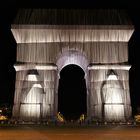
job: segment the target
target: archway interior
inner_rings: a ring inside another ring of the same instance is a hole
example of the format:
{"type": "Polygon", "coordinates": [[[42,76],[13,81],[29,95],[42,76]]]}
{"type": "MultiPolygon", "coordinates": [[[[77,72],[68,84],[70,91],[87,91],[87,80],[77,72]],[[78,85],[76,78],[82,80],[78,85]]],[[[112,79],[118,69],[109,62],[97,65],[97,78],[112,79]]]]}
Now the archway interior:
{"type": "Polygon", "coordinates": [[[85,114],[85,116],[87,111],[86,92],[86,83],[84,77],[85,74],[81,67],[78,66],[73,64],[71,64],[66,66],[61,70],[60,75],[58,91],[58,110],[64,117],[66,121],[71,121],[71,120],[75,121],[78,120],[81,114],[85,114]]]}

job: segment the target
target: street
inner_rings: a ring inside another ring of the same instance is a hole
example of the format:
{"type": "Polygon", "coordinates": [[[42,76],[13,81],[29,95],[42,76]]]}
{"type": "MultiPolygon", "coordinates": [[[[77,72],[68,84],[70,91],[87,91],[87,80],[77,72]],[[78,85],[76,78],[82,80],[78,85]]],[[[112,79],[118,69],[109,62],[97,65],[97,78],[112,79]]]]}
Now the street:
{"type": "Polygon", "coordinates": [[[7,126],[5,127],[0,127],[0,140],[140,140],[140,126],[106,126],[80,127],[63,127],[59,126],[55,127],[41,126],[18,126],[12,127],[7,126]]]}

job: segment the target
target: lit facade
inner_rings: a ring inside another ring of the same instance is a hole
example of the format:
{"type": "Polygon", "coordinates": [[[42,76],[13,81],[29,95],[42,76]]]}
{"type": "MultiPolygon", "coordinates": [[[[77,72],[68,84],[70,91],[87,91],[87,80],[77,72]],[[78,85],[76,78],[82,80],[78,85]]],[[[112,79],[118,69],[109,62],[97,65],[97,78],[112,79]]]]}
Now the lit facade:
{"type": "Polygon", "coordinates": [[[28,9],[21,9],[17,15],[11,29],[14,37],[17,43],[17,62],[14,66],[16,70],[16,86],[13,110],[13,117],[20,120],[34,121],[51,119],[56,117],[58,110],[58,95],[59,75],[62,68],[70,64],[74,64],[79,66],[84,70],[87,90],[87,119],[92,120],[115,121],[125,121],[131,118],[131,105],[129,89],[129,70],[131,67],[128,63],[128,42],[134,30],[133,26],[127,17],[122,11],[116,10],[94,10],[89,12],[85,10],[85,14],[81,14],[79,20],[76,17],[75,13],[81,12],[77,10],[69,10],[66,12],[65,10],[37,9],[32,10],[28,9]],[[71,23],[66,22],[67,17],[71,23]],[[68,14],[71,12],[75,14],[68,14]],[[84,19],[85,23],[82,23],[84,19]]]}

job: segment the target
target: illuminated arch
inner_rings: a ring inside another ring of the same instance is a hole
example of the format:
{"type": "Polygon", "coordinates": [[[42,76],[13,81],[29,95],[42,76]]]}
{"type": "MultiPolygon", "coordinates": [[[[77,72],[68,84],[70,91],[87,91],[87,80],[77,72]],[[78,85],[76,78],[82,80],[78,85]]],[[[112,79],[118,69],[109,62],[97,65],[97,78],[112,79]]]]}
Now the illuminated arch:
{"type": "Polygon", "coordinates": [[[68,50],[64,52],[58,57],[57,63],[56,63],[58,67],[58,69],[59,73],[62,69],[63,68],[68,65],[70,64],[74,64],[79,66],[84,70],[85,74],[87,73],[86,70],[87,72],[88,61],[86,57],[87,56],[85,56],[81,53],[79,51],[73,50],[68,50]]]}

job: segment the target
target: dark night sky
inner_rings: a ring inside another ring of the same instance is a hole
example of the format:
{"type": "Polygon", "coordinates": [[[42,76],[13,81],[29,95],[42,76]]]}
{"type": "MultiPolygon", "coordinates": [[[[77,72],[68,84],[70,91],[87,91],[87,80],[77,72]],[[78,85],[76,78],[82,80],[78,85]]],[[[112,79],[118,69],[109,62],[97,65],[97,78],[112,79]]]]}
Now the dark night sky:
{"type": "Polygon", "coordinates": [[[41,1],[40,2],[30,1],[30,3],[24,1],[24,2],[20,4],[19,2],[10,3],[4,8],[0,8],[0,59],[1,63],[0,76],[0,103],[5,102],[13,103],[13,99],[15,87],[15,71],[13,67],[13,66],[16,61],[16,44],[11,32],[10,29],[11,24],[16,14],[17,9],[21,7],[24,8],[58,8],[55,6],[59,6],[62,8],[87,8],[85,9],[92,8],[106,8],[127,9],[129,15],[132,21],[135,28],[135,31],[132,36],[128,44],[129,50],[129,63],[133,66],[130,70],[130,89],[131,101],[133,109],[133,113],[137,112],[136,111],[136,107],[140,104],[140,93],[139,89],[140,85],[139,78],[140,80],[140,70],[139,66],[140,56],[139,50],[140,44],[140,14],[139,7],[135,7],[136,3],[133,7],[133,3],[126,1],[122,3],[117,2],[113,1],[111,5],[111,3],[100,3],[101,1],[100,2],[94,1],[95,3],[92,2],[88,0],[87,1],[85,0],[86,1],[82,1],[78,4],[75,4],[74,1],[69,2],[65,2],[63,6],[59,3],[58,2],[53,5],[54,0],[45,5],[45,2],[41,1]]]}

